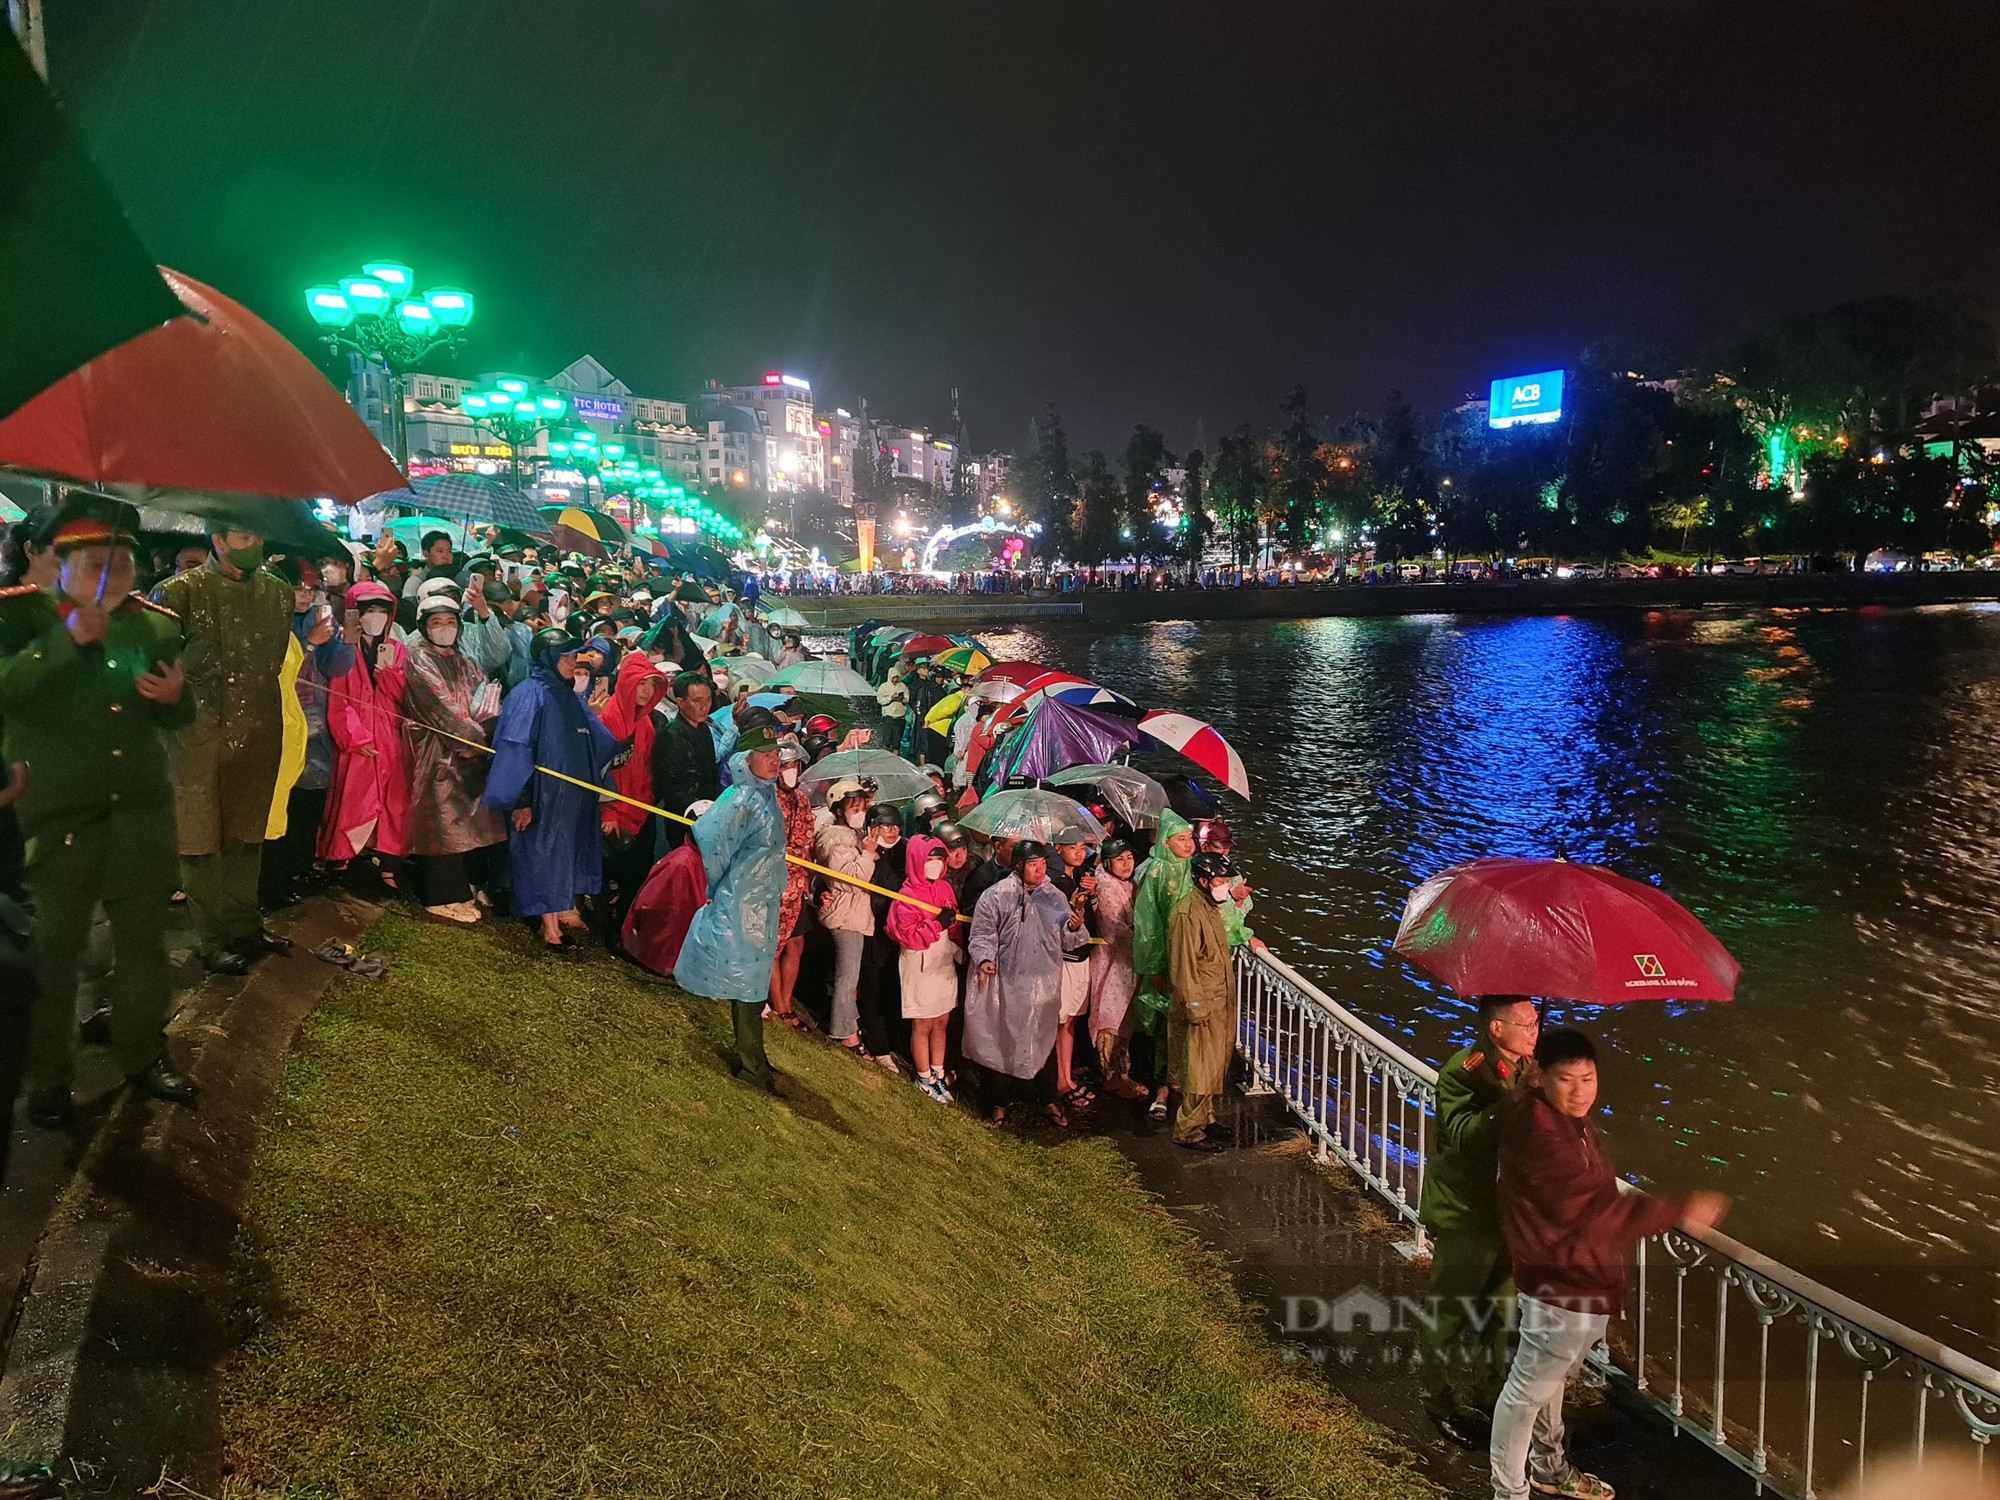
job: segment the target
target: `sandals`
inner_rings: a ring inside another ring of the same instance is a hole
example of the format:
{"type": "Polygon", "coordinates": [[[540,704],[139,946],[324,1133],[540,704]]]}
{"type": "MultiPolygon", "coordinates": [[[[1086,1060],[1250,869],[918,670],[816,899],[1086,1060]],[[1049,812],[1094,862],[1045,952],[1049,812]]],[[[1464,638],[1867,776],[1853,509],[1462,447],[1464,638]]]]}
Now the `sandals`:
{"type": "Polygon", "coordinates": [[[1062,1102],[1078,1112],[1087,1111],[1096,1101],[1096,1096],[1087,1088],[1079,1085],[1060,1095],[1062,1102]]]}
{"type": "Polygon", "coordinates": [[[1570,1466],[1561,1476],[1553,1480],[1530,1478],[1530,1489],[1539,1494],[1560,1497],[1560,1500],[1615,1500],[1615,1492],[1610,1485],[1598,1477],[1570,1466]]]}
{"type": "Polygon", "coordinates": [[[1148,1108],[1147,1113],[1151,1120],[1157,1122],[1163,1122],[1167,1119],[1169,1111],[1167,1098],[1155,1098],[1148,1108]]]}
{"type": "Polygon", "coordinates": [[[1057,1129],[1069,1129],[1070,1121],[1058,1104],[1051,1103],[1045,1106],[1043,1110],[1044,1115],[1057,1129]]]}
{"type": "Polygon", "coordinates": [[[1007,1120],[1007,1115],[1005,1107],[996,1107],[984,1122],[984,1127],[991,1131],[997,1131],[1005,1127],[1007,1120]]]}

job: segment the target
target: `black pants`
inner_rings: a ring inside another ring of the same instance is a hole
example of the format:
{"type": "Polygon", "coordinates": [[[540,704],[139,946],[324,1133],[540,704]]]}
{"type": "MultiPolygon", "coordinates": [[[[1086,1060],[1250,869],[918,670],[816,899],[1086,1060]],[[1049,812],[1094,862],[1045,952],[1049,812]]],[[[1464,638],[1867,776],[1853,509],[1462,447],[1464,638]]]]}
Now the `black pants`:
{"type": "Polygon", "coordinates": [[[648,819],[648,825],[630,838],[606,839],[603,869],[603,894],[599,903],[614,934],[621,929],[625,916],[654,867],[653,849],[656,834],[650,825],[660,820],[648,819]]]}
{"type": "Polygon", "coordinates": [[[422,902],[426,906],[442,906],[462,903],[472,899],[474,883],[485,885],[489,852],[485,847],[461,854],[428,856],[421,859],[422,902]]]}
{"type": "Polygon", "coordinates": [[[900,944],[885,934],[877,933],[864,940],[856,1000],[862,1044],[870,1054],[879,1056],[908,1051],[908,1024],[900,1014],[900,944]]]}
{"type": "Polygon", "coordinates": [[[329,793],[327,788],[309,789],[294,787],[288,798],[286,832],[281,838],[265,842],[259,874],[259,905],[268,912],[291,904],[305,895],[313,870],[318,832],[329,793]]]}
{"type": "Polygon", "coordinates": [[[1055,1102],[1055,1079],[1053,1057],[1035,1077],[1024,1079],[990,1068],[981,1067],[980,1096],[987,1108],[1039,1107],[1055,1102]]]}

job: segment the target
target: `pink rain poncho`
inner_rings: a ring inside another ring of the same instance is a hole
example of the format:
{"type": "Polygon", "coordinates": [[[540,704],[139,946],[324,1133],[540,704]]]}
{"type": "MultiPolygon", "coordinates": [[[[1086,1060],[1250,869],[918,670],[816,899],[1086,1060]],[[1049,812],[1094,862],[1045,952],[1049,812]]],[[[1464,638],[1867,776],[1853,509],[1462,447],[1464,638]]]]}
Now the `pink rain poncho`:
{"type": "MultiPolygon", "coordinates": [[[[402,723],[405,647],[385,635],[361,640],[355,649],[354,665],[327,685],[327,726],[335,747],[334,773],[319,833],[317,856],[335,864],[350,861],[372,849],[389,857],[409,854],[408,811],[413,780],[402,723]],[[393,664],[377,671],[376,652],[386,644],[393,664]]],[[[346,608],[358,612],[370,602],[394,604],[394,596],[379,583],[362,582],[349,589],[346,608]]]]}
{"type": "Polygon", "coordinates": [[[951,930],[956,924],[956,896],[948,879],[927,880],[922,872],[927,859],[944,857],[944,845],[935,838],[920,835],[909,840],[906,876],[899,893],[943,909],[940,916],[903,901],[892,903],[885,923],[888,934],[903,948],[899,960],[902,1015],[909,1019],[928,1019],[949,1014],[958,1004],[957,949],[951,930]]]}

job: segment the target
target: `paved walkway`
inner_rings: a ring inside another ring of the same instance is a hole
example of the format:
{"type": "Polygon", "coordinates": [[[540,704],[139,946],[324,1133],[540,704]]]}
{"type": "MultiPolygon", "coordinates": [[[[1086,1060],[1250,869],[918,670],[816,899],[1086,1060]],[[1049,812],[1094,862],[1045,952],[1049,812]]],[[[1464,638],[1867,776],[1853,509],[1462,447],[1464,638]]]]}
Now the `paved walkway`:
{"type": "MultiPolygon", "coordinates": [[[[1134,1161],[1144,1183],[1169,1209],[1229,1258],[1242,1296],[1259,1307],[1286,1356],[1318,1365],[1331,1387],[1418,1455],[1424,1473],[1451,1497],[1489,1497],[1485,1450],[1470,1452],[1443,1439],[1423,1414],[1410,1361],[1415,1335],[1365,1332],[1370,1312],[1402,1296],[1421,1297],[1428,1273],[1396,1247],[1411,1237],[1338,1168],[1316,1165],[1276,1099],[1248,1099],[1230,1094],[1222,1117],[1238,1134],[1234,1149],[1204,1156],[1174,1148],[1164,1128],[1151,1132],[1119,1101],[1103,1101],[1091,1112],[1134,1161]]],[[[1595,1391],[1573,1397],[1569,1413],[1572,1456],[1580,1466],[1604,1477],[1624,1500],[1750,1500],[1757,1492],[1747,1477],[1691,1439],[1671,1435],[1663,1422],[1595,1391]]]]}

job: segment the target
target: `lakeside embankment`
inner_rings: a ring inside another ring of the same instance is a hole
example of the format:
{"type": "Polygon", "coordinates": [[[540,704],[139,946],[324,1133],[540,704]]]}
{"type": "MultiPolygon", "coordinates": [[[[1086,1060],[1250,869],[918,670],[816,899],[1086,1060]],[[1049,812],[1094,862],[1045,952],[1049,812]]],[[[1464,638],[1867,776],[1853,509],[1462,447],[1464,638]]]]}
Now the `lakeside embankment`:
{"type": "Polygon", "coordinates": [[[1550,580],[1473,584],[1405,583],[1327,588],[1296,587],[1013,595],[895,595],[808,597],[778,601],[797,609],[816,625],[839,630],[870,617],[895,623],[1000,625],[1011,622],[1069,617],[1107,624],[1186,620],[1280,619],[1448,614],[1559,614],[1605,610],[1648,610],[1902,607],[2000,600],[2000,572],[1754,575],[1622,580],[1550,580]]]}

